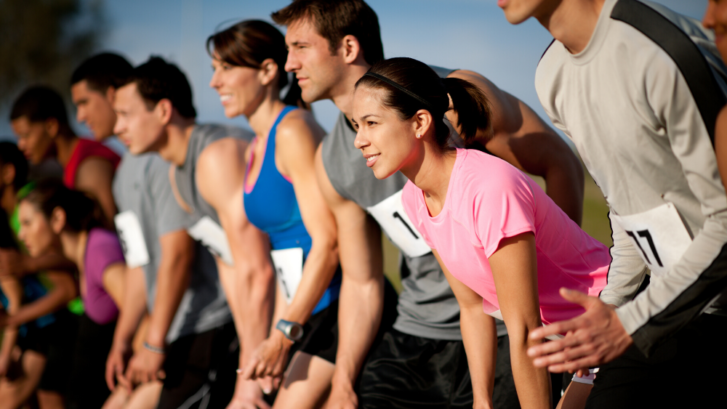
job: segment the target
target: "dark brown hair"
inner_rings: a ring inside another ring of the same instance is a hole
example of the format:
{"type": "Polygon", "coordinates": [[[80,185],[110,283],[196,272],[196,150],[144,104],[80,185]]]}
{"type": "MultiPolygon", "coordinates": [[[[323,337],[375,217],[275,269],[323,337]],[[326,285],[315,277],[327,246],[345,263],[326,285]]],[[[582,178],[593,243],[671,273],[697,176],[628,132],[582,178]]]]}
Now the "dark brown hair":
{"type": "Polygon", "coordinates": [[[209,36],[206,41],[207,52],[211,57],[233,66],[247,67],[259,69],[264,60],[270,58],[274,60],[278,67],[278,89],[283,90],[287,84],[289,87],[282,99],[288,105],[307,107],[301,98],[301,90],[296,81],[289,81],[284,67],[287,59],[287,50],[284,36],[277,28],[266,22],[259,20],[244,20],[224,30],[209,36]]]}
{"type": "Polygon", "coordinates": [[[188,119],[195,118],[197,114],[193,102],[192,89],[186,76],[177,65],[170,63],[158,56],[151,56],[148,61],[134,68],[131,74],[121,86],[135,82],[138,91],[145,103],[148,110],[152,110],[161,99],[168,99],[181,116],[188,119]]]}
{"type": "Polygon", "coordinates": [[[69,123],[66,107],[62,96],[52,88],[45,86],[40,85],[30,87],[24,90],[22,94],[17,97],[11,108],[10,117],[11,121],[22,117],[26,117],[28,121],[33,123],[42,122],[52,118],[57,120],[58,124],[62,127],[67,127],[69,123]]]}
{"type": "Polygon", "coordinates": [[[50,219],[54,209],[58,207],[64,210],[66,217],[66,221],[64,229],[75,233],[83,231],[90,231],[92,228],[104,226],[104,219],[100,208],[94,200],[81,192],[67,188],[61,181],[53,179],[41,180],[26,196],[20,198],[20,202],[27,201],[32,204],[45,215],[46,218],[50,219]]]}
{"type": "Polygon", "coordinates": [[[373,65],[369,72],[385,78],[397,84],[416,96],[414,97],[381,79],[366,74],[356,83],[356,87],[363,86],[385,90],[383,105],[396,111],[401,119],[406,120],[412,118],[419,109],[429,110],[434,119],[436,143],[443,149],[447,146],[449,138],[449,129],[444,122],[444,116],[449,107],[449,96],[452,100],[453,109],[458,115],[458,125],[461,130],[460,134],[467,148],[483,149],[486,141],[477,137],[477,130],[484,130],[489,135],[490,125],[490,111],[489,104],[485,96],[476,86],[465,80],[454,78],[440,78],[435,71],[422,62],[409,58],[392,58],[373,65]]]}
{"type": "Polygon", "coordinates": [[[343,37],[347,35],[353,35],[359,41],[364,59],[368,64],[373,65],[384,59],[383,47],[380,34],[380,28],[377,16],[371,7],[362,0],[294,0],[291,4],[275,12],[271,16],[275,23],[286,26],[304,19],[310,19],[321,36],[328,40],[331,53],[335,54],[337,46],[343,37]]]}

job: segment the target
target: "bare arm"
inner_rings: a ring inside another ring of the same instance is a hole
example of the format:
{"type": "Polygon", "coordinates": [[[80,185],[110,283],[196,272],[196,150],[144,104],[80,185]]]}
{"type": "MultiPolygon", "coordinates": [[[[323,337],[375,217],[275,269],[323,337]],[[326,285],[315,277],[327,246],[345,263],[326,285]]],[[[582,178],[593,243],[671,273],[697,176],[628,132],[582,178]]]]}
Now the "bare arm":
{"type": "Polygon", "coordinates": [[[327,203],[333,213],[338,229],[338,240],[343,277],[339,301],[339,339],[335,372],[333,378],[330,405],[336,407],[343,404],[334,400],[356,400],[353,385],[362,366],[366,355],[377,333],[381,320],[384,302],[384,283],[381,232],[378,224],[355,203],[341,197],[332,186],[323,166],[319,147],[316,157],[316,170],[320,188],[327,203]]]}
{"type": "MultiPolygon", "coordinates": [[[[240,369],[244,366],[254,350],[268,336],[273,303],[273,270],[270,262],[268,238],[247,220],[242,203],[245,168],[244,153],[246,143],[230,138],[225,138],[210,144],[201,154],[197,164],[196,184],[201,195],[217,211],[220,222],[227,236],[234,261],[234,267],[230,267],[218,260],[220,279],[227,297],[241,344],[240,369]]],[[[254,388],[259,394],[259,388],[255,382],[250,382],[245,389],[250,393],[254,388]]],[[[243,390],[241,381],[237,381],[236,396],[243,390]]]]}
{"type": "Polygon", "coordinates": [[[507,327],[509,337],[513,374],[519,400],[523,407],[534,408],[552,408],[549,374],[545,368],[536,368],[533,364],[532,359],[527,356],[527,348],[541,343],[528,338],[529,333],[542,325],[540,317],[537,280],[537,269],[535,239],[533,233],[525,233],[502,240],[498,249],[489,259],[496,287],[498,299],[503,317],[507,327]]]}
{"type": "Polygon", "coordinates": [[[37,257],[32,257],[26,254],[21,253],[15,249],[0,249],[0,276],[11,275],[19,277],[29,274],[34,274],[40,271],[55,270],[76,271],[76,265],[61,254],[54,252],[49,252],[37,257]]]}
{"type": "Polygon", "coordinates": [[[720,111],[718,116],[715,131],[715,150],[718,167],[721,178],[724,185],[727,186],[727,106],[720,111]]]}
{"type": "Polygon", "coordinates": [[[146,293],[144,277],[142,267],[128,269],[124,275],[124,284],[125,288],[123,301],[116,327],[112,345],[106,365],[106,381],[109,389],[114,390],[114,377],[124,382],[123,374],[125,369],[126,360],[132,352],[131,345],[134,336],[146,310],[146,293]]]}
{"type": "Polygon", "coordinates": [[[31,303],[22,306],[12,318],[13,325],[21,325],[53,312],[61,308],[77,296],[76,284],[70,274],[63,272],[55,272],[54,271],[45,273],[53,285],[53,289],[43,297],[31,303]]]}
{"type": "Polygon", "coordinates": [[[467,356],[468,364],[472,383],[475,408],[491,408],[494,385],[497,348],[497,335],[494,319],[484,313],[482,305],[482,297],[453,277],[445,266],[435,249],[433,253],[437,259],[454,293],[460,307],[460,325],[467,356]]]}
{"type": "Polygon", "coordinates": [[[104,289],[111,297],[120,311],[123,307],[125,286],[125,274],[127,267],[125,263],[121,262],[117,262],[107,266],[102,275],[102,281],[104,289]]]}
{"type": "MultiPolygon", "coordinates": [[[[7,300],[7,306],[6,310],[9,316],[15,315],[19,309],[21,305],[23,293],[23,289],[21,284],[16,278],[3,278],[0,282],[0,287],[7,300]]],[[[18,332],[17,326],[6,326],[2,332],[2,343],[0,346],[0,380],[6,375],[10,363],[12,350],[15,346],[17,340],[18,332]]]]}
{"type": "Polygon", "coordinates": [[[113,229],[113,224],[114,216],[117,211],[114,200],[112,190],[114,171],[112,164],[108,161],[101,158],[92,156],[85,159],[79,165],[76,177],[76,188],[92,196],[98,203],[104,215],[107,228],[113,229]]]}
{"type": "MultiPolygon", "coordinates": [[[[460,70],[450,73],[449,77],[464,79],[478,86],[488,98],[492,114],[492,135],[477,135],[488,139],[486,147],[490,152],[524,171],[544,178],[546,182],[546,191],[553,201],[573,220],[580,225],[582,217],[582,210],[584,194],[584,175],[582,167],[577,157],[565,142],[527,105],[513,96],[501,90],[494,84],[481,75],[471,71],[460,70]]],[[[451,111],[446,114],[452,123],[456,125],[456,115],[451,111]]]]}

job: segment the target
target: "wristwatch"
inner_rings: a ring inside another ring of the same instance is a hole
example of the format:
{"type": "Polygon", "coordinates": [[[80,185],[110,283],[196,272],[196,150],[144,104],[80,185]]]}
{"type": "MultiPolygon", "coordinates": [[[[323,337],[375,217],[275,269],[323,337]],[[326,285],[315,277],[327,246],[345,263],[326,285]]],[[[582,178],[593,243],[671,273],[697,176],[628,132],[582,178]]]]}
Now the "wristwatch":
{"type": "Polygon", "coordinates": [[[288,339],[296,342],[301,340],[304,334],[303,326],[298,323],[281,319],[276,323],[276,329],[280,330],[284,335],[288,339]]]}

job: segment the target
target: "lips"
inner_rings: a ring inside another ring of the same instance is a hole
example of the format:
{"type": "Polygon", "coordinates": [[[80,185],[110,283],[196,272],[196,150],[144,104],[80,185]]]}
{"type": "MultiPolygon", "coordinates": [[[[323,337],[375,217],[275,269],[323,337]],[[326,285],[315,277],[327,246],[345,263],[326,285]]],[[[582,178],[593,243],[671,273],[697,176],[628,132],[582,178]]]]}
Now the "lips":
{"type": "Polygon", "coordinates": [[[368,167],[373,167],[380,155],[381,154],[365,154],[364,157],[366,159],[366,163],[368,167]]]}

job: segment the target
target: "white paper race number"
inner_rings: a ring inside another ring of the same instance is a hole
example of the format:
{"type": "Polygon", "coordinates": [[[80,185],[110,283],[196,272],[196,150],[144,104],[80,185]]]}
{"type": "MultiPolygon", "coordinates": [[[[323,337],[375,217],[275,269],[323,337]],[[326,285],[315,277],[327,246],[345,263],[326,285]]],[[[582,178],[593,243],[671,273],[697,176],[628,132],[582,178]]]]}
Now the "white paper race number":
{"type": "Polygon", "coordinates": [[[404,209],[402,201],[402,190],[375,205],[366,209],[377,221],[391,241],[403,252],[410,257],[416,257],[424,255],[432,251],[422,237],[408,217],[404,209]]]}
{"type": "Polygon", "coordinates": [[[120,242],[122,246],[126,263],[131,269],[149,264],[150,258],[140,223],[135,213],[131,211],[126,211],[116,215],[114,220],[119,236],[120,242]]]}
{"type": "Polygon", "coordinates": [[[303,259],[303,248],[289,248],[291,249],[272,250],[271,254],[278,281],[286,297],[288,305],[291,303],[299,285],[302,277],[303,259]]]}
{"type": "Polygon", "coordinates": [[[214,255],[220,258],[226,264],[230,266],[234,264],[228,240],[224,231],[221,226],[214,221],[209,216],[204,216],[193,226],[187,230],[191,237],[199,241],[214,255]]]}
{"type": "Polygon", "coordinates": [[[645,212],[627,216],[611,215],[612,220],[625,230],[637,248],[643,260],[656,276],[666,273],[682,256],[692,241],[675,206],[670,202],[645,212]]]}

